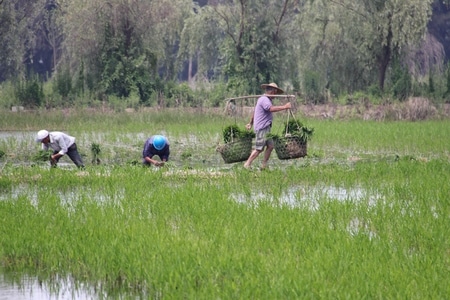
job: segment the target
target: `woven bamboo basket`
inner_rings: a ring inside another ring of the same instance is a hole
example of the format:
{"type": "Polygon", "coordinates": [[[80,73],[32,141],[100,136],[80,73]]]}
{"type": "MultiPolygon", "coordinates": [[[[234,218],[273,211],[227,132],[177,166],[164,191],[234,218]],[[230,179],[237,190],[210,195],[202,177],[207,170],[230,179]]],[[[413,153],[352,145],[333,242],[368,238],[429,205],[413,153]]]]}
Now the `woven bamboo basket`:
{"type": "Polygon", "coordinates": [[[280,160],[292,159],[296,158],[305,157],[307,154],[307,142],[302,141],[300,137],[292,135],[293,136],[289,136],[281,137],[274,139],[274,147],[277,155],[280,160]]]}
{"type": "Polygon", "coordinates": [[[244,138],[238,140],[221,145],[216,148],[216,151],[220,153],[225,163],[233,163],[237,162],[246,161],[250,155],[252,150],[252,138],[244,138]]]}

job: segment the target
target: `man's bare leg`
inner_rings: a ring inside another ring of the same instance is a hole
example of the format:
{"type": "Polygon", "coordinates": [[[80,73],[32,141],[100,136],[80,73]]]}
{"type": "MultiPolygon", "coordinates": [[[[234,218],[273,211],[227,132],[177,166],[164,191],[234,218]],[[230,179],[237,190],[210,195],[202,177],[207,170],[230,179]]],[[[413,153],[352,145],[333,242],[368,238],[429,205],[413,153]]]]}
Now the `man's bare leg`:
{"type": "Polygon", "coordinates": [[[250,168],[252,163],[259,155],[262,151],[260,150],[255,150],[257,149],[253,150],[250,156],[247,160],[245,164],[244,163],[244,167],[248,169],[250,168]]]}
{"type": "Polygon", "coordinates": [[[267,164],[269,160],[271,153],[274,148],[273,146],[268,146],[265,151],[264,156],[264,158],[262,163],[261,168],[264,169],[267,167],[267,164]]]}

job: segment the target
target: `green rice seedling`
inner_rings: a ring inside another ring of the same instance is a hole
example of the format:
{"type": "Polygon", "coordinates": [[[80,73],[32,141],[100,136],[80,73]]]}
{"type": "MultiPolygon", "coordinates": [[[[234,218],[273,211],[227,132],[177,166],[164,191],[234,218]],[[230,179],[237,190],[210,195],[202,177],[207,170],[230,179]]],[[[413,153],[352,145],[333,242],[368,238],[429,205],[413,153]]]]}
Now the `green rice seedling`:
{"type": "Polygon", "coordinates": [[[35,162],[48,162],[50,159],[51,152],[49,151],[44,150],[40,149],[34,155],[32,160],[35,162]]]}
{"type": "Polygon", "coordinates": [[[100,146],[98,143],[92,143],[91,146],[92,161],[90,161],[94,164],[98,164],[97,165],[101,163],[101,161],[99,157],[101,151],[100,146]]]}
{"type": "Polygon", "coordinates": [[[303,143],[307,143],[312,137],[314,133],[314,128],[308,127],[306,126],[301,122],[299,120],[291,119],[285,125],[284,131],[282,132],[293,136],[298,135],[303,143]]]}

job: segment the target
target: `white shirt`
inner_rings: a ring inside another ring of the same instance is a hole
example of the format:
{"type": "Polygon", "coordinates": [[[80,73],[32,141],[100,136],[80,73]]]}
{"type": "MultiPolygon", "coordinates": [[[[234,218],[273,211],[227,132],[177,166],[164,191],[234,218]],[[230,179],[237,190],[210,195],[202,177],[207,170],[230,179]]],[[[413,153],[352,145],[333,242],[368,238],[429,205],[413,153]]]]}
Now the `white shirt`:
{"type": "Polygon", "coordinates": [[[75,142],[75,138],[64,133],[56,131],[49,133],[50,140],[51,141],[47,144],[42,143],[42,149],[46,151],[50,148],[62,155],[65,155],[67,152],[69,147],[73,145],[75,142]]]}

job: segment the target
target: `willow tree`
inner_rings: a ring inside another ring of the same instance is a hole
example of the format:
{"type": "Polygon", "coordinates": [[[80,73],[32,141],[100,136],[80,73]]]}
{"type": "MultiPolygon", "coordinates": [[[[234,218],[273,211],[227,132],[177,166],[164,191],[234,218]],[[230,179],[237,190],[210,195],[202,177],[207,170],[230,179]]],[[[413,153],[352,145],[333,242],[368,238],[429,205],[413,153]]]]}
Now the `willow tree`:
{"type": "Polygon", "coordinates": [[[87,1],[81,0],[64,0],[65,12],[64,30],[65,34],[65,61],[71,65],[71,69],[76,69],[85,62],[86,73],[94,75],[97,86],[107,94],[113,94],[126,97],[135,89],[139,90],[141,100],[146,101],[158,77],[158,71],[167,78],[174,77],[174,50],[179,40],[179,33],[181,32],[186,13],[192,5],[192,1],[184,0],[164,0],[158,1],[136,0],[112,0],[107,2],[98,0],[87,1]]]}
{"type": "Polygon", "coordinates": [[[261,83],[272,81],[281,83],[285,78],[282,71],[284,66],[290,62],[284,58],[287,51],[287,41],[290,37],[286,31],[287,25],[298,11],[299,0],[233,0],[231,1],[210,1],[209,4],[212,15],[219,27],[218,34],[221,38],[217,47],[221,59],[220,71],[227,81],[229,88],[239,91],[254,93],[261,83]]]}
{"type": "Polygon", "coordinates": [[[1,46],[0,57],[0,82],[11,78],[22,77],[26,74],[26,66],[32,64],[33,60],[33,55],[35,51],[37,43],[35,25],[39,20],[39,14],[45,6],[44,0],[0,0],[0,42],[1,46]]]}
{"type": "Polygon", "coordinates": [[[41,44],[40,48],[49,48],[51,55],[51,69],[49,73],[56,71],[57,65],[61,56],[61,47],[63,39],[63,34],[61,22],[62,20],[62,12],[57,2],[55,1],[48,1],[40,10],[37,21],[35,23],[37,35],[37,41],[41,44]]]}
{"type": "Polygon", "coordinates": [[[221,31],[219,21],[208,5],[203,7],[196,7],[185,20],[183,29],[180,36],[180,42],[177,60],[178,72],[184,72],[186,61],[188,65],[188,81],[191,82],[195,79],[199,81],[204,80],[217,79],[216,76],[220,76],[220,67],[221,57],[218,48],[223,39],[223,35],[221,31]],[[196,66],[197,72],[194,73],[194,63],[196,66]]]}
{"type": "Polygon", "coordinates": [[[309,39],[310,52],[313,58],[322,59],[324,54],[333,59],[343,59],[347,62],[343,65],[338,63],[333,64],[335,68],[328,70],[329,74],[334,72],[334,78],[343,77],[352,78],[357,87],[362,83],[358,80],[364,80],[363,85],[370,81],[370,75],[375,72],[379,88],[383,91],[387,72],[394,56],[400,56],[405,48],[420,43],[425,36],[427,25],[430,18],[432,0],[410,0],[406,1],[394,0],[314,0],[309,7],[309,25],[316,36],[309,39]]]}
{"type": "Polygon", "coordinates": [[[24,49],[24,44],[19,38],[24,26],[20,24],[20,15],[15,9],[14,3],[3,0],[0,3],[0,43],[2,46],[2,51],[0,51],[0,82],[8,79],[12,77],[19,71],[22,66],[22,60],[25,52],[24,49]]]}

